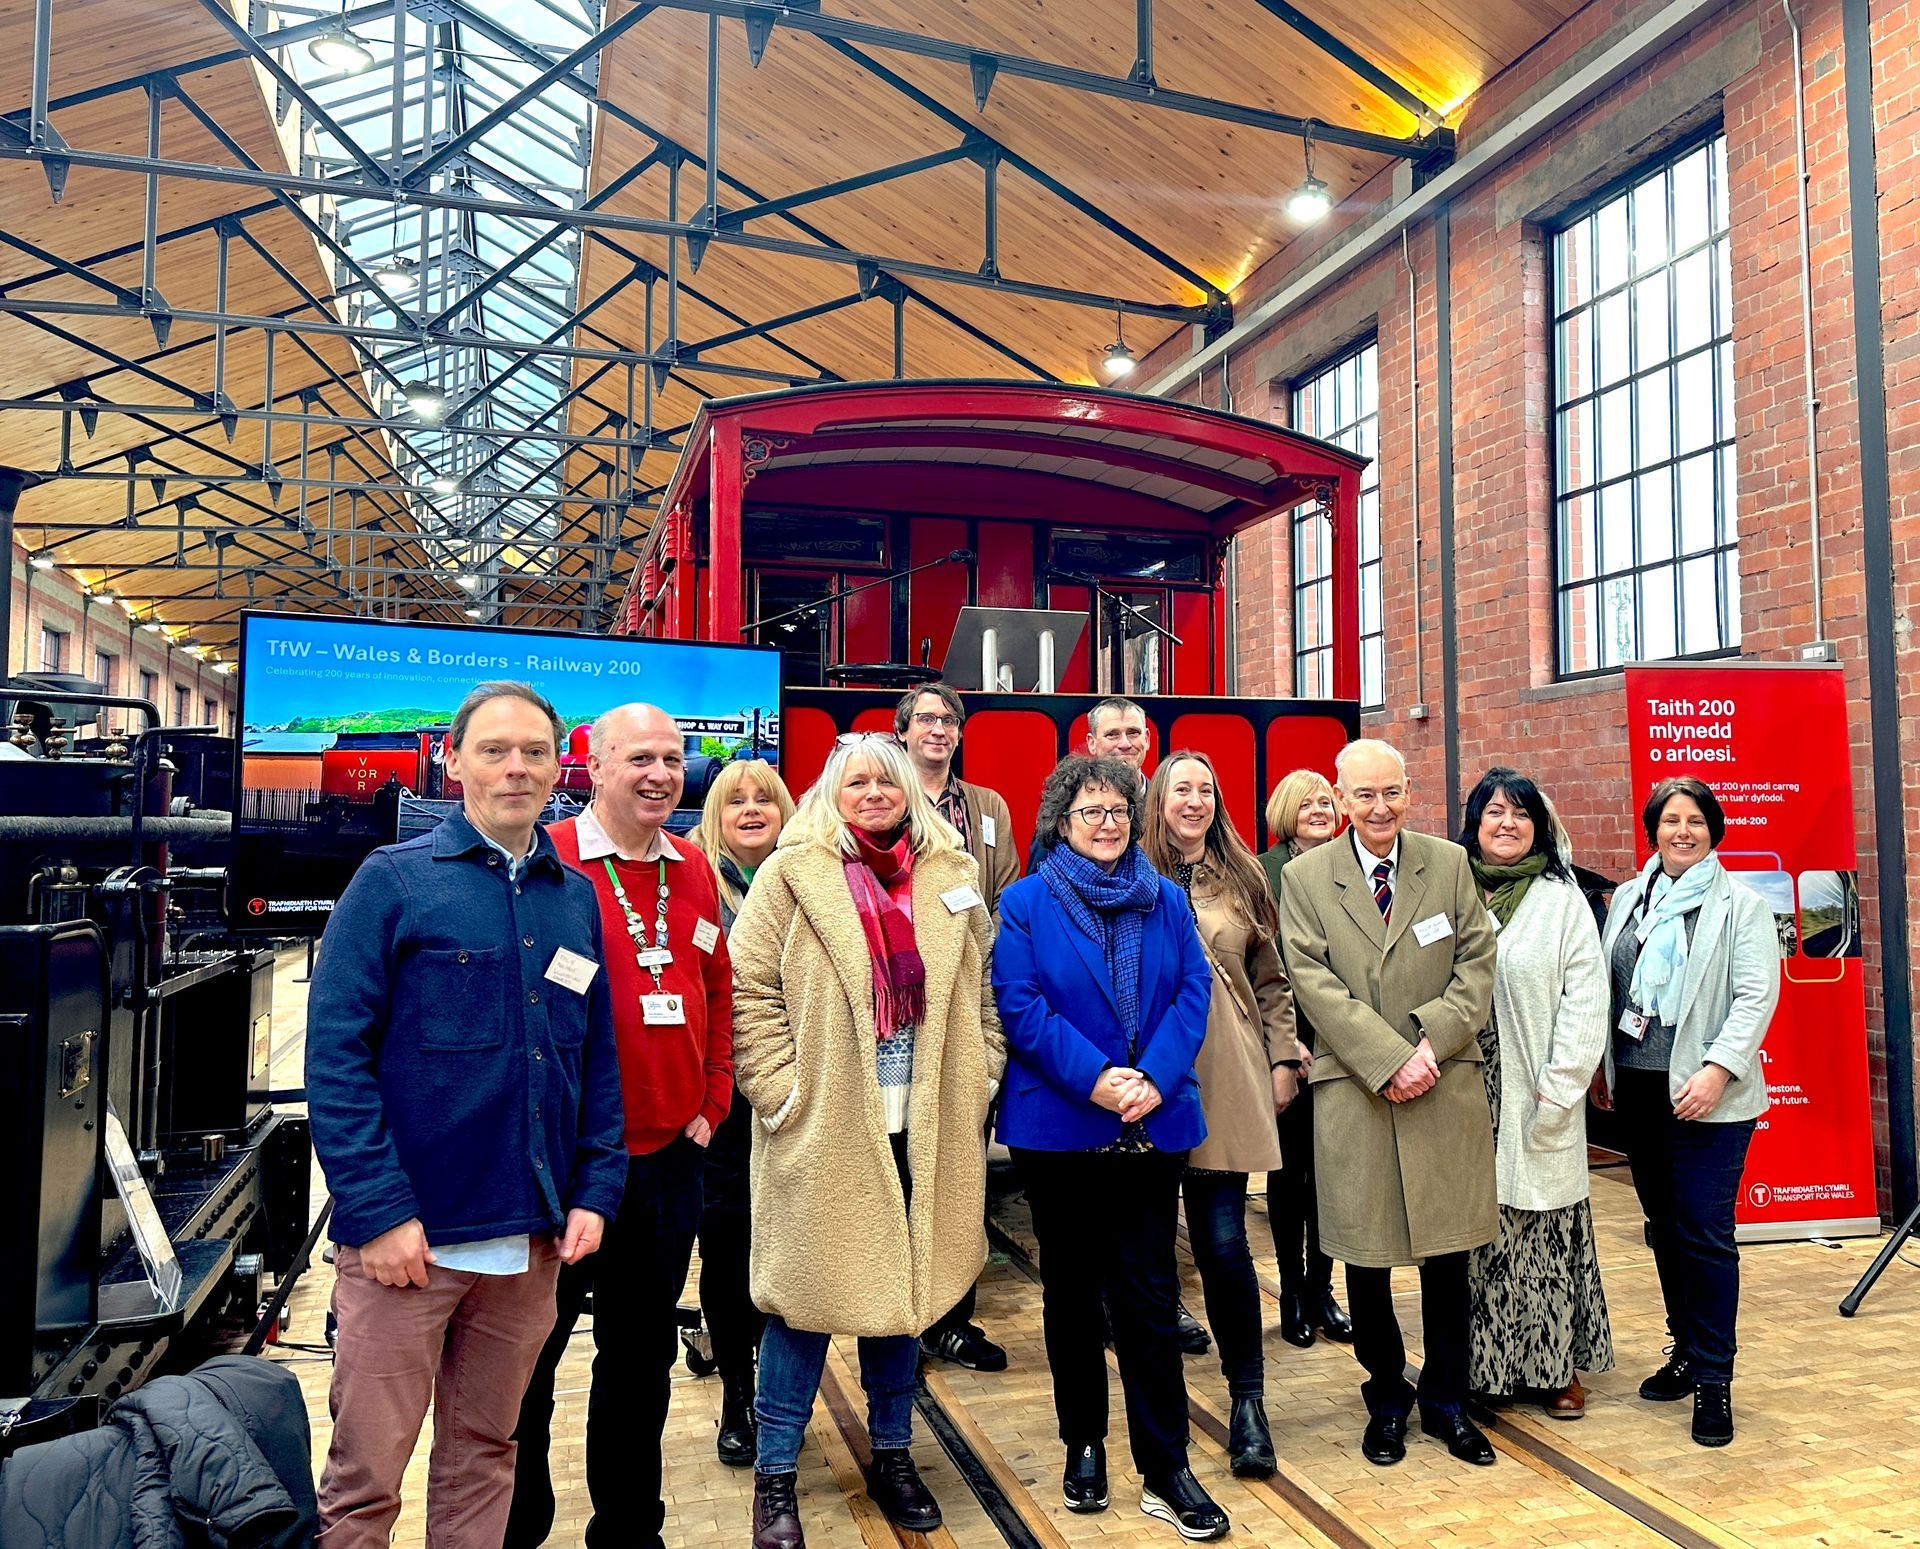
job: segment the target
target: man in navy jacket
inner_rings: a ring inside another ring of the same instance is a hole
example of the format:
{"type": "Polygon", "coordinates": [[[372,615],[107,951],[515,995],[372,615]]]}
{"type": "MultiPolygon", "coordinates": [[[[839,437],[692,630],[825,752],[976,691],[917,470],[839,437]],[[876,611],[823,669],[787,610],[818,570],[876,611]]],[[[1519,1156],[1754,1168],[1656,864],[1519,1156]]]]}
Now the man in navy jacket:
{"type": "Polygon", "coordinates": [[[335,1198],[337,1352],[329,1402],[335,1424],[319,1492],[319,1542],[329,1549],[385,1549],[400,1508],[400,1484],[431,1400],[436,1429],[429,1473],[429,1541],[448,1546],[499,1545],[512,1496],[515,1421],[533,1364],[553,1320],[557,1269],[594,1251],[620,1201],[626,1170],[620,1091],[598,909],[590,883],[564,866],[536,822],[556,781],[564,729],[549,704],[524,683],[481,683],[460,706],[446,741],[446,772],[463,786],[463,809],[429,835],[372,852],[331,914],[308,1002],[307,1073],[314,1145],[335,1198]]]}

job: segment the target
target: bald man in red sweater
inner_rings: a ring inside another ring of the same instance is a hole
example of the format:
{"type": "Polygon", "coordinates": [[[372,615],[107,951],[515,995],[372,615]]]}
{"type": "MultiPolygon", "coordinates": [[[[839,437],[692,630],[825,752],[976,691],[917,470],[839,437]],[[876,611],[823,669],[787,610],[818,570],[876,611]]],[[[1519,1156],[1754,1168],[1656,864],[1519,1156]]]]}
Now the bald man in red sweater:
{"type": "Polygon", "coordinates": [[[545,1541],[556,1513],[548,1459],[554,1376],[588,1289],[593,1289],[595,1354],[586,1433],[586,1477],[593,1510],[584,1536],[588,1549],[662,1549],[661,1449],[677,1335],[676,1312],[701,1214],[704,1150],[732,1100],[731,968],[720,918],[716,878],[701,851],[663,831],[684,789],[684,740],[678,725],[656,706],[633,703],[604,713],[591,728],[589,762],[594,798],[585,813],[548,829],[561,859],[592,881],[600,908],[623,1097],[629,1166],[624,1201],[594,1259],[563,1269],[557,1292],[558,1316],[521,1408],[514,1503],[504,1549],[530,1549],[545,1541]]]}

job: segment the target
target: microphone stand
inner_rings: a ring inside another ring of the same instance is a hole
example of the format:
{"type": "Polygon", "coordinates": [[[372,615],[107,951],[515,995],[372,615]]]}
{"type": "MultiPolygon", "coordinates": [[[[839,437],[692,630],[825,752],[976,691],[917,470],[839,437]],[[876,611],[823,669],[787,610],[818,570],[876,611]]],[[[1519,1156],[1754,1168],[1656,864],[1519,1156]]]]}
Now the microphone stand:
{"type": "Polygon", "coordinates": [[[833,605],[867,590],[940,566],[953,563],[972,563],[976,557],[973,551],[961,547],[937,559],[894,571],[861,584],[844,587],[821,598],[806,602],[774,615],[754,620],[740,626],[740,632],[744,637],[792,619],[809,618],[826,620],[828,627],[822,629],[820,641],[820,670],[822,685],[826,682],[831,650],[830,616],[833,605]]]}
{"type": "Polygon", "coordinates": [[[1126,693],[1125,672],[1126,635],[1122,625],[1124,619],[1131,619],[1144,628],[1163,637],[1178,647],[1185,642],[1143,610],[1109,589],[1098,578],[1078,572],[1047,566],[1044,573],[1050,578],[1058,578],[1089,587],[1097,604],[1104,609],[1108,626],[1110,661],[1110,694],[1126,693]]]}

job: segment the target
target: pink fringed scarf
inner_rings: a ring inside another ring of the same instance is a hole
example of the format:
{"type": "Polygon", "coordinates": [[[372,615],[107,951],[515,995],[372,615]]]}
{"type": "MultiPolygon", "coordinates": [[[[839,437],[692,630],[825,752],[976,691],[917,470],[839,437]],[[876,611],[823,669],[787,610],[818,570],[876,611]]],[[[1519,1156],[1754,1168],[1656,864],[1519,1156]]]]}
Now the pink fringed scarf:
{"type": "Polygon", "coordinates": [[[858,849],[856,856],[843,858],[845,874],[868,945],[872,967],[877,1040],[886,1042],[901,1026],[919,1026],[925,1015],[925,966],[917,948],[911,916],[898,900],[909,895],[912,858],[909,833],[904,833],[892,846],[882,847],[857,828],[853,830],[858,849]]]}

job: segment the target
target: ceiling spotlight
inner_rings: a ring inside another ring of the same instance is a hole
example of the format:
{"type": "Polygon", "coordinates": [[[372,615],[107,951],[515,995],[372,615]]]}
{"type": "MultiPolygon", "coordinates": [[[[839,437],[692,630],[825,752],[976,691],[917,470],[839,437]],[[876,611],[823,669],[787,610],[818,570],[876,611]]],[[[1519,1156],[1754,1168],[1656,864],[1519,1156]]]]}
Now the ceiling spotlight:
{"type": "Polygon", "coordinates": [[[1110,380],[1119,380],[1131,374],[1137,365],[1136,357],[1124,339],[1124,332],[1120,307],[1115,303],[1116,340],[1105,348],[1100,364],[1101,373],[1110,380]]]}
{"type": "Polygon", "coordinates": [[[145,632],[158,634],[164,632],[165,627],[163,623],[156,618],[142,626],[145,632]]]}
{"type": "Polygon", "coordinates": [[[465,614],[468,618],[478,620],[483,616],[483,611],[477,607],[469,607],[464,610],[465,614]]]}
{"type": "Polygon", "coordinates": [[[35,569],[43,571],[49,571],[56,568],[56,562],[51,558],[44,555],[35,555],[30,560],[31,566],[35,569]]]}
{"type": "Polygon", "coordinates": [[[429,486],[433,492],[444,495],[456,493],[460,487],[460,482],[457,478],[450,475],[440,475],[431,479],[429,486]]]}
{"type": "Polygon", "coordinates": [[[422,422],[436,423],[444,416],[446,409],[446,396],[441,390],[428,382],[416,381],[405,385],[402,389],[402,397],[407,408],[422,422]]]}
{"type": "Polygon", "coordinates": [[[478,590],[481,584],[481,578],[475,575],[463,575],[458,578],[458,585],[470,592],[478,590]]]}
{"type": "Polygon", "coordinates": [[[416,286],[417,264],[411,257],[396,254],[383,260],[369,272],[371,277],[386,294],[392,297],[400,297],[412,292],[416,286]]]}
{"type": "Polygon", "coordinates": [[[215,670],[223,674],[230,674],[234,669],[234,663],[227,661],[221,661],[215,664],[215,670]]]}
{"type": "Polygon", "coordinates": [[[374,62],[372,53],[346,26],[343,18],[335,21],[309,42],[308,51],[312,58],[325,69],[347,76],[358,75],[370,68],[374,62]]]}
{"type": "Polygon", "coordinates": [[[1297,224],[1310,225],[1322,220],[1330,213],[1333,203],[1329,186],[1318,177],[1308,176],[1301,186],[1288,197],[1285,207],[1287,216],[1297,224]]]}
{"type": "Polygon", "coordinates": [[[105,606],[112,606],[117,600],[110,591],[103,591],[93,595],[92,600],[96,605],[105,606]]]}
{"type": "Polygon", "coordinates": [[[1309,120],[1303,138],[1304,182],[1286,199],[1285,208],[1288,218],[1300,225],[1310,225],[1322,220],[1331,210],[1333,201],[1329,186],[1314,174],[1312,124],[1309,120]]]}

